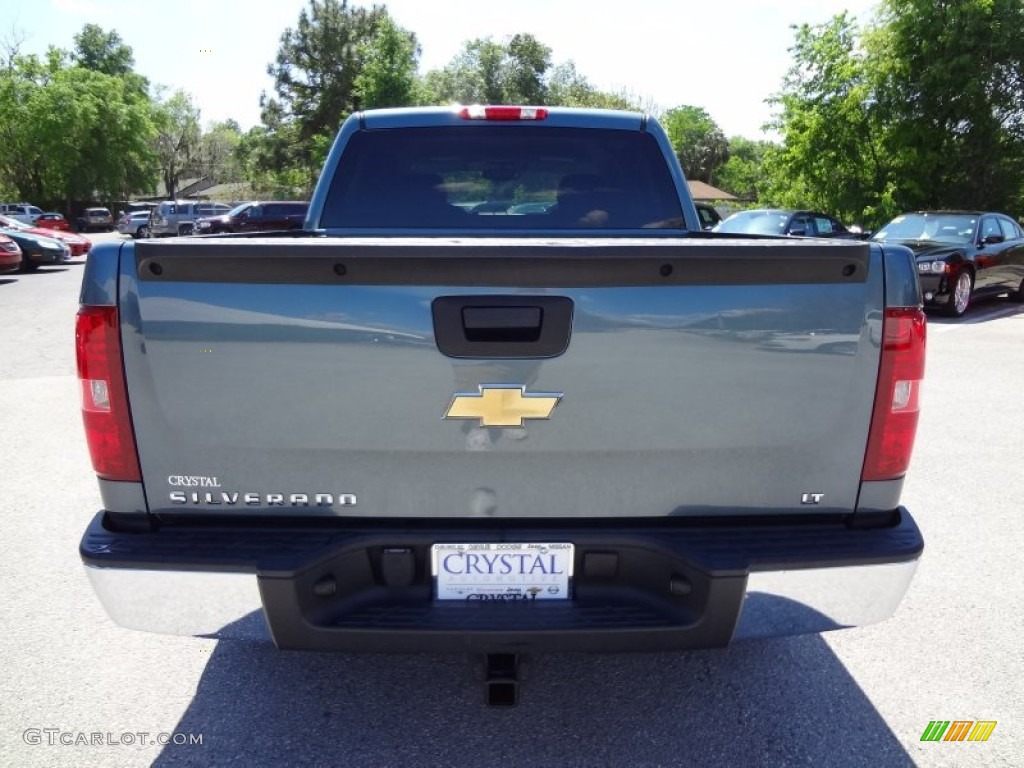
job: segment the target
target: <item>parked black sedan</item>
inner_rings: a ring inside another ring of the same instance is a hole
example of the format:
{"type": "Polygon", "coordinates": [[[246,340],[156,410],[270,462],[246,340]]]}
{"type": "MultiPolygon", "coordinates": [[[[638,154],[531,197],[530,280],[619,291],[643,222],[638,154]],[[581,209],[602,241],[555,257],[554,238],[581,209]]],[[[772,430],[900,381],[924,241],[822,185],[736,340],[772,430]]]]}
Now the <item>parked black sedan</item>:
{"type": "Polygon", "coordinates": [[[1019,224],[1007,215],[993,212],[928,211],[902,214],[871,235],[873,241],[906,245],[915,253],[918,273],[926,305],[940,307],[946,314],[956,317],[962,316],[975,298],[1006,293],[1015,301],[1024,301],[1024,232],[1019,224]]]}
{"type": "Polygon", "coordinates": [[[713,227],[713,231],[736,234],[751,234],[850,239],[858,236],[833,217],[817,211],[768,209],[755,209],[736,212],[713,227]]]}

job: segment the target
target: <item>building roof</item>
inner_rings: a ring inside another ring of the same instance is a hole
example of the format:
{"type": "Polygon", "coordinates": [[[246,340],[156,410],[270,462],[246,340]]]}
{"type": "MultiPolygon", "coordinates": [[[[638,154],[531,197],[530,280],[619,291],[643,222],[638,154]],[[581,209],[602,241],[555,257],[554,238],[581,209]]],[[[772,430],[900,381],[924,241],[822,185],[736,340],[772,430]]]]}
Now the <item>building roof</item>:
{"type": "Polygon", "coordinates": [[[729,193],[714,187],[704,182],[692,180],[688,180],[688,184],[690,193],[694,200],[704,201],[721,200],[736,200],[737,198],[729,193]]]}
{"type": "Polygon", "coordinates": [[[261,196],[256,194],[249,182],[230,182],[206,187],[198,194],[194,193],[188,196],[205,200],[224,201],[240,201],[261,199],[261,196]]]}
{"type": "Polygon", "coordinates": [[[214,182],[206,177],[202,177],[195,179],[181,180],[178,190],[178,198],[187,198],[197,196],[205,190],[215,185],[214,182]]]}
{"type": "MultiPolygon", "coordinates": [[[[168,191],[162,178],[151,191],[137,190],[132,199],[143,201],[159,202],[169,199],[168,191]]],[[[205,180],[194,178],[180,180],[178,186],[176,198],[181,199],[185,197],[184,190],[203,184],[205,180]]],[[[209,181],[205,184],[209,187],[209,181]]]]}

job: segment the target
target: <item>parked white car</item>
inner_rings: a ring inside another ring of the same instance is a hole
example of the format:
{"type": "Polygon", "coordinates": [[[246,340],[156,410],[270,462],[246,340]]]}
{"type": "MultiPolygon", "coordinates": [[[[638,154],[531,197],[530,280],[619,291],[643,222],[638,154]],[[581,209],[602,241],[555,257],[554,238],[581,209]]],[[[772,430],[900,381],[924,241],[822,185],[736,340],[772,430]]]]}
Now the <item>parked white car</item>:
{"type": "Polygon", "coordinates": [[[37,220],[45,212],[33,205],[26,203],[6,203],[0,205],[0,214],[19,221],[26,224],[35,224],[37,220]]]}

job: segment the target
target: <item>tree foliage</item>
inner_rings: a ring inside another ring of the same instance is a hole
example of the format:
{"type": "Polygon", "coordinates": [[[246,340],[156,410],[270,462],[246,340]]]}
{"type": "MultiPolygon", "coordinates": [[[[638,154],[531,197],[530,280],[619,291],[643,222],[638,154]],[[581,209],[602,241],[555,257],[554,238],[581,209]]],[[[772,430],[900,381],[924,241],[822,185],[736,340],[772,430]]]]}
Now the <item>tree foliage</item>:
{"type": "Polygon", "coordinates": [[[395,24],[383,6],[350,7],[347,0],[310,0],[309,7],[301,10],[297,25],[283,32],[275,61],[268,66],[268,72],[274,79],[274,96],[261,96],[261,125],[244,136],[239,147],[239,157],[247,179],[259,190],[274,190],[281,196],[309,195],[339,124],[351,113],[367,107],[397,106],[413,102],[417,89],[415,75],[419,52],[415,36],[395,24]]]}
{"type": "Polygon", "coordinates": [[[370,37],[360,43],[359,54],[361,69],[354,82],[356,103],[363,109],[405,106],[416,101],[418,81],[417,73],[420,50],[414,35],[399,26],[386,13],[377,18],[370,37]]]}
{"type": "Polygon", "coordinates": [[[347,0],[310,0],[309,8],[301,10],[296,27],[287,29],[282,35],[276,59],[267,69],[273,79],[276,97],[264,103],[288,119],[297,123],[299,140],[307,140],[314,136],[334,132],[343,119],[360,108],[356,83],[361,73],[366,44],[373,36],[387,10],[377,5],[369,9],[349,6],[347,0]]]}
{"type": "Polygon", "coordinates": [[[14,55],[6,69],[0,71],[0,140],[5,150],[0,156],[0,184],[9,194],[43,204],[70,206],[71,201],[123,198],[127,193],[152,186],[156,166],[153,154],[154,124],[150,102],[129,72],[119,75],[71,64],[68,53],[52,47],[45,57],[14,55]]]}
{"type": "Polygon", "coordinates": [[[490,38],[479,38],[465,42],[462,51],[443,69],[430,72],[426,77],[426,85],[429,98],[437,103],[488,104],[548,104],[548,85],[545,77],[551,65],[551,50],[530,34],[517,34],[502,42],[497,42],[490,38]]]}
{"type": "Polygon", "coordinates": [[[256,192],[276,198],[287,199],[298,196],[307,196],[311,191],[314,180],[312,171],[313,155],[312,142],[316,142],[317,138],[303,143],[298,138],[298,126],[294,123],[286,123],[272,118],[268,124],[268,114],[264,110],[264,123],[251,129],[241,137],[236,153],[244,177],[256,192]],[[304,152],[299,149],[304,146],[310,148],[304,152]]]}
{"type": "Polygon", "coordinates": [[[612,93],[599,90],[584,76],[578,72],[575,63],[571,60],[553,67],[549,75],[547,85],[547,104],[571,107],[640,110],[641,105],[636,97],[623,93],[612,93]]]}
{"type": "Polygon", "coordinates": [[[551,65],[551,49],[529,34],[515,34],[506,45],[507,54],[502,61],[501,80],[504,98],[510,103],[533,104],[544,104],[547,100],[548,87],[545,77],[551,65]]]}
{"type": "Polygon", "coordinates": [[[461,51],[443,69],[429,71],[421,80],[419,104],[486,104],[553,105],[574,107],[642,110],[642,98],[630,93],[601,91],[581,74],[572,60],[552,66],[551,49],[529,34],[516,34],[499,43],[488,37],[465,42],[461,51]]]}
{"type": "Polygon", "coordinates": [[[124,43],[117,31],[106,32],[97,24],[86,24],[80,32],[74,36],[74,49],[71,57],[75,63],[87,69],[113,76],[122,76],[133,72],[134,58],[132,49],[124,43]]]}
{"type": "Polygon", "coordinates": [[[729,160],[717,170],[716,186],[745,201],[755,201],[759,199],[766,187],[766,180],[763,166],[765,154],[775,146],[770,142],[753,140],[740,136],[729,137],[729,160]]]}
{"type": "Polygon", "coordinates": [[[167,99],[157,104],[155,113],[156,135],[155,149],[160,171],[168,198],[175,199],[179,188],[179,182],[189,174],[194,172],[199,156],[200,134],[199,111],[194,105],[190,96],[181,90],[177,90],[167,99]]]}
{"type": "Polygon", "coordinates": [[[233,119],[211,125],[199,138],[195,151],[194,170],[197,176],[207,179],[216,184],[238,181],[242,177],[241,168],[238,159],[237,152],[241,139],[241,131],[239,126],[233,119]]]}
{"type": "Polygon", "coordinates": [[[782,145],[766,153],[765,168],[769,181],[766,197],[775,205],[822,209],[848,220],[859,220],[866,215],[875,220],[891,215],[895,207],[892,157],[885,149],[885,125],[874,102],[872,63],[858,49],[858,34],[854,19],[843,12],[822,24],[796,27],[796,41],[790,50],[794,60],[783,82],[782,91],[770,100],[781,110],[772,126],[785,136],[782,145]]]}
{"type": "Polygon", "coordinates": [[[792,65],[779,92],[772,99],[778,110],[772,127],[783,136],[782,145],[766,154],[769,202],[823,208],[846,219],[876,225],[897,212],[916,209],[957,208],[996,209],[1021,214],[1024,170],[1024,2],[1012,0],[885,0],[872,23],[862,32],[845,13],[817,26],[801,25],[796,31],[792,65]]]}
{"type": "Polygon", "coordinates": [[[704,109],[694,106],[684,105],[666,111],[660,119],[687,178],[712,184],[715,170],[729,159],[729,145],[721,129],[704,109]]]}
{"type": "Polygon", "coordinates": [[[866,49],[875,66],[877,108],[889,126],[886,146],[896,161],[896,171],[908,206],[918,208],[955,207],[994,209],[1019,209],[1024,173],[1024,3],[1019,0],[885,0],[874,28],[865,36],[866,49]]]}

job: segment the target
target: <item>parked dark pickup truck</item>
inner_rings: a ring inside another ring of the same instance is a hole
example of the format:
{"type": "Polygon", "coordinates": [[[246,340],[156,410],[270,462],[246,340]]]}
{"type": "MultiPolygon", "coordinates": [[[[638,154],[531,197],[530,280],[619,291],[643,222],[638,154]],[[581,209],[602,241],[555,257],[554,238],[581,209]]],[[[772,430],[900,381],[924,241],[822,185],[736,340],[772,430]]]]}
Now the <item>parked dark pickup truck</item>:
{"type": "Polygon", "coordinates": [[[500,663],[529,650],[631,651],[721,646],[739,638],[821,631],[878,621],[892,614],[908,587],[924,542],[899,497],[915,434],[926,328],[912,254],[904,247],[865,243],[720,236],[702,231],[679,166],[659,124],[639,114],[561,109],[472,107],[360,112],[343,123],[300,233],[101,244],[85,270],[77,334],[86,430],[104,505],[84,533],[80,555],[109,615],[127,628],[211,634],[254,611],[261,612],[278,647],[308,649],[483,652],[500,663]],[[787,352],[786,341],[824,330],[842,347],[787,352]],[[482,203],[495,200],[539,203],[495,213],[482,203]]]}

